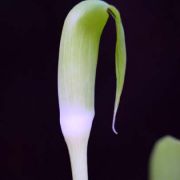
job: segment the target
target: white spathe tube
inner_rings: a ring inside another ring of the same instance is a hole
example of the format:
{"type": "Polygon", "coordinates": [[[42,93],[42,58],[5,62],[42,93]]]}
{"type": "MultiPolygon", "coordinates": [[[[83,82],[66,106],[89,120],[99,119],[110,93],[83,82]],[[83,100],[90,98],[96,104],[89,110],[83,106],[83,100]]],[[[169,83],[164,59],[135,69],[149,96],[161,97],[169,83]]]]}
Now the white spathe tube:
{"type": "Polygon", "coordinates": [[[83,135],[89,135],[91,129],[92,123],[92,121],[94,117],[94,113],[88,111],[82,107],[75,107],[70,109],[69,106],[67,107],[62,107],[61,112],[60,118],[61,120],[61,128],[64,136],[67,137],[73,138],[75,137],[77,138],[83,135]]]}

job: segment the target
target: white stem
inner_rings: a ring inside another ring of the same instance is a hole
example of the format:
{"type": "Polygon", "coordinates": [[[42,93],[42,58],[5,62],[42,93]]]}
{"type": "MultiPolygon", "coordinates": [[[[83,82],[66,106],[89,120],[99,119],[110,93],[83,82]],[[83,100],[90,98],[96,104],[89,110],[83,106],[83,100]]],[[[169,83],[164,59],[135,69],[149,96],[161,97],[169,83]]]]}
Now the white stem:
{"type": "Polygon", "coordinates": [[[62,132],[64,136],[68,148],[71,164],[71,165],[73,180],[88,180],[87,155],[87,149],[89,137],[93,119],[94,118],[94,114],[93,110],[90,111],[78,106],[74,107],[70,105],[67,108],[64,102],[64,106],[62,106],[60,116],[60,120],[62,132]]]}
{"type": "Polygon", "coordinates": [[[88,176],[87,159],[87,150],[88,138],[86,137],[75,137],[74,141],[73,139],[72,141],[72,136],[71,139],[66,138],[66,142],[67,144],[70,157],[72,172],[72,174],[73,180],[88,180],[88,176]]]}

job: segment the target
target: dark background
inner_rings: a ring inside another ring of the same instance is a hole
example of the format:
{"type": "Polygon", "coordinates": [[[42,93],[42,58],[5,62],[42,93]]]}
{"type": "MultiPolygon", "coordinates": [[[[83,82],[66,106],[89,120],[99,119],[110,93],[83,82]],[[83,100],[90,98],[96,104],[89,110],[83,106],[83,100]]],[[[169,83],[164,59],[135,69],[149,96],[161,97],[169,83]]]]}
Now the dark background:
{"type": "MultiPolygon", "coordinates": [[[[180,76],[180,8],[178,1],[168,0],[113,0],[108,2],[114,5],[120,10],[126,35],[127,55],[127,68],[124,88],[117,116],[116,125],[119,135],[113,134],[111,128],[115,90],[114,58],[115,36],[114,20],[110,18],[104,30],[100,47],[99,61],[97,70],[96,93],[96,113],[89,142],[88,156],[89,160],[89,180],[147,180],[148,172],[148,161],[154,142],[162,136],[169,134],[180,139],[180,112],[179,108],[180,98],[180,88],[179,84],[180,76]]],[[[71,180],[71,171],[67,149],[59,125],[59,112],[57,92],[57,68],[60,37],[64,19],[69,11],[78,1],[68,0],[64,1],[56,0],[1,0],[0,5],[0,180],[38,180],[42,179],[71,180]]]]}

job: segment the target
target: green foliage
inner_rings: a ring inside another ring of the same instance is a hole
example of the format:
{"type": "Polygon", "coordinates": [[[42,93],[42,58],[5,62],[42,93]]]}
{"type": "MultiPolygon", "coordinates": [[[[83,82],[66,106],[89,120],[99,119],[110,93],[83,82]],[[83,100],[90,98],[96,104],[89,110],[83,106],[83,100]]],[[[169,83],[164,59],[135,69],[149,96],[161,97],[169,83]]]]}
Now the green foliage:
{"type": "Polygon", "coordinates": [[[149,180],[180,180],[180,141],[173,137],[169,136],[164,136],[166,137],[161,138],[155,145],[151,155],[150,162],[150,169],[149,180]]]}

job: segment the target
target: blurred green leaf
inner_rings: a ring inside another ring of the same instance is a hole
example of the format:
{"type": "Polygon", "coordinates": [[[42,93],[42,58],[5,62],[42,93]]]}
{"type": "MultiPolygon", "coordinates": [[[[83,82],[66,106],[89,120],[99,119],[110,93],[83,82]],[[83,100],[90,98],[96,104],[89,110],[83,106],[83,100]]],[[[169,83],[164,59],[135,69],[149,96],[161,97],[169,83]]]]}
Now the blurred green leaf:
{"type": "Polygon", "coordinates": [[[177,139],[173,137],[169,136],[165,136],[156,142],[151,155],[150,160],[149,180],[180,180],[180,141],[177,139]]]}

